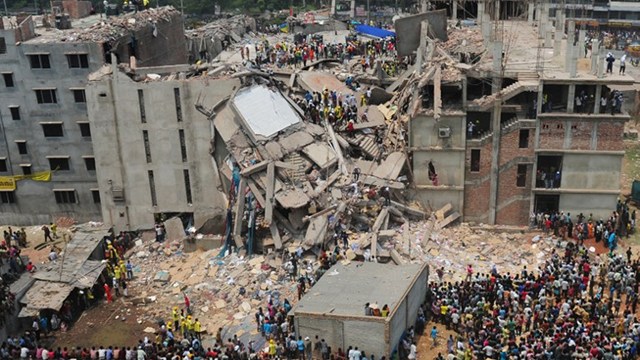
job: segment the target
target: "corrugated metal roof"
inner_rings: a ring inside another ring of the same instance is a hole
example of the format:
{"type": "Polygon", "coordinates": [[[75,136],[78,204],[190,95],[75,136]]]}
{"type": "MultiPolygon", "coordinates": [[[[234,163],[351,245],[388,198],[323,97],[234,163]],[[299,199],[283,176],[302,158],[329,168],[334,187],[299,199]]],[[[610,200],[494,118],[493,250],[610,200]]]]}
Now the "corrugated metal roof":
{"type": "Polygon", "coordinates": [[[64,302],[73,290],[73,286],[67,284],[50,282],[48,281],[37,280],[27,292],[20,302],[26,305],[26,308],[35,310],[50,309],[57,311],[60,310],[64,302]]]}
{"type": "Polygon", "coordinates": [[[279,92],[273,91],[265,86],[257,85],[240,90],[232,101],[236,109],[251,132],[255,135],[267,138],[271,137],[293,125],[301,123],[301,119],[286,100],[279,92]]]}
{"type": "Polygon", "coordinates": [[[100,244],[102,240],[109,233],[105,230],[100,231],[88,232],[76,232],[73,237],[64,250],[64,254],[60,255],[57,261],[43,265],[38,266],[38,270],[33,275],[34,279],[49,281],[68,283],[73,283],[76,279],[76,274],[82,267],[86,260],[90,258],[92,254],[100,244]]]}

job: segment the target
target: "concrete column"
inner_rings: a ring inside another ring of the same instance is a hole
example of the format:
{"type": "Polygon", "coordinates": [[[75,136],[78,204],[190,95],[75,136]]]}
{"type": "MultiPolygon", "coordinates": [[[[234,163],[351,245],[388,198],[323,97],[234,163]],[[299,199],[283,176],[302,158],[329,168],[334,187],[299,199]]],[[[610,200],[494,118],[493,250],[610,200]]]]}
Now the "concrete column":
{"type": "MultiPolygon", "coordinates": [[[[499,99],[494,102],[494,106],[492,114],[492,129],[493,133],[492,144],[492,153],[490,177],[490,188],[489,217],[488,222],[492,225],[496,223],[498,190],[499,166],[500,139],[501,137],[501,113],[502,107],[501,102],[499,99]]],[[[500,79],[494,77],[494,82],[501,83],[500,79]]]]}
{"type": "Polygon", "coordinates": [[[564,127],[565,125],[564,132],[565,130],[563,145],[563,149],[569,149],[571,148],[572,136],[571,125],[572,127],[572,121],[569,120],[564,122],[564,127]]]}
{"type": "MultiPolygon", "coordinates": [[[[543,101],[544,93],[543,88],[544,90],[544,85],[542,81],[540,81],[538,92],[538,96],[537,105],[536,114],[541,114],[542,112],[543,101]]],[[[537,146],[537,141],[536,144],[537,146]]]]}
{"type": "Polygon", "coordinates": [[[598,62],[599,46],[599,42],[596,38],[592,41],[591,62],[591,73],[595,76],[598,72],[598,62]]]}
{"type": "Polygon", "coordinates": [[[577,54],[581,54],[578,56],[581,58],[583,57],[583,53],[585,58],[586,58],[585,50],[586,34],[586,30],[584,29],[580,29],[578,35],[577,54]]]}
{"type": "Polygon", "coordinates": [[[427,12],[428,8],[427,7],[428,4],[426,0],[422,0],[421,3],[421,13],[423,13],[427,12]]]}
{"type": "Polygon", "coordinates": [[[479,0],[477,4],[477,18],[476,20],[478,24],[482,24],[483,20],[483,15],[485,11],[485,5],[483,0],[479,0]]]}
{"type": "Polygon", "coordinates": [[[493,1],[494,6],[493,19],[495,21],[501,20],[500,19],[500,5],[501,1],[493,1]]]}
{"type": "Polygon", "coordinates": [[[556,8],[555,24],[554,47],[554,56],[561,56],[561,51],[562,41],[564,34],[564,29],[563,10],[561,7],[560,9],[556,8]]]}
{"type": "Polygon", "coordinates": [[[590,150],[595,150],[597,149],[598,129],[598,122],[593,122],[592,134],[590,146],[590,150]]]}
{"type": "Polygon", "coordinates": [[[351,0],[350,13],[350,15],[351,19],[355,19],[356,5],[356,4],[355,0],[351,0]]]}
{"type": "MultiPolygon", "coordinates": [[[[502,61],[503,43],[500,41],[495,41],[490,44],[492,44],[493,66],[493,71],[496,73],[501,73],[502,69],[502,61]]],[[[502,88],[495,89],[495,81],[494,84],[494,91],[500,91],[501,89],[502,88]]]]}
{"type": "Polygon", "coordinates": [[[577,74],[577,65],[579,48],[575,46],[572,46],[571,49],[569,67],[569,73],[570,77],[575,78],[577,74]]]}
{"type": "Polygon", "coordinates": [[[574,46],[575,38],[575,21],[570,21],[568,25],[568,29],[567,31],[568,35],[567,44],[567,53],[565,57],[566,61],[565,66],[571,77],[575,77],[577,70],[577,60],[579,48],[574,46]]]}
{"type": "Polygon", "coordinates": [[[599,114],[600,112],[600,99],[602,95],[602,85],[597,85],[594,97],[595,97],[594,114],[599,114]]]}
{"type": "Polygon", "coordinates": [[[567,112],[569,113],[573,113],[574,111],[574,103],[576,88],[575,84],[570,84],[568,90],[567,108],[567,112]]]}
{"type": "Polygon", "coordinates": [[[527,19],[529,24],[533,24],[534,20],[535,8],[535,4],[530,2],[528,5],[528,15],[527,19]]]}
{"type": "Polygon", "coordinates": [[[598,65],[598,72],[597,74],[598,78],[603,78],[604,76],[605,69],[606,63],[604,60],[605,52],[605,48],[603,47],[599,47],[598,51],[596,54],[598,65]]]}
{"type": "Polygon", "coordinates": [[[336,0],[331,0],[330,16],[335,16],[336,2],[336,0]]]}
{"type": "Polygon", "coordinates": [[[457,20],[458,0],[453,0],[452,5],[452,17],[451,15],[452,20],[457,20]]]}
{"type": "Polygon", "coordinates": [[[545,38],[544,47],[547,48],[553,47],[553,31],[548,29],[545,33],[545,38]]]}
{"type": "MultiPolygon", "coordinates": [[[[465,110],[467,106],[467,95],[468,97],[467,88],[467,79],[468,78],[464,77],[462,79],[462,106],[465,110]]],[[[466,121],[463,123],[466,124],[466,121]]]]}

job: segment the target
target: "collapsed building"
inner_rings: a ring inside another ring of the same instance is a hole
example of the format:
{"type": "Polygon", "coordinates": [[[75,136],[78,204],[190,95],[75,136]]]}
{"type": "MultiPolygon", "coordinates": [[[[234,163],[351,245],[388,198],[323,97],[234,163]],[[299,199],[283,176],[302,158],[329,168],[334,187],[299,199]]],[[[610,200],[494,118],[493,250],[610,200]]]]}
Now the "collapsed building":
{"type": "Polygon", "coordinates": [[[615,207],[620,191],[620,174],[624,150],[622,142],[625,122],[631,117],[623,110],[600,106],[602,97],[610,104],[616,86],[633,84],[631,76],[612,74],[604,75],[604,50],[595,42],[590,59],[582,59],[586,30],[577,31],[572,20],[566,25],[561,17],[553,26],[544,10],[536,21],[493,21],[492,16],[499,12],[499,2],[480,3],[479,26],[450,29],[447,38],[438,39],[431,29],[437,22],[419,19],[423,36],[418,46],[416,66],[390,87],[403,86],[392,102],[403,110],[408,122],[409,142],[417,200],[424,205],[436,208],[450,203],[466,222],[518,225],[528,224],[531,213],[557,211],[606,218],[615,207]],[[435,182],[431,173],[438,174],[435,182]]]}
{"type": "MultiPolygon", "coordinates": [[[[425,219],[431,215],[429,227],[439,229],[455,221],[516,225],[528,224],[531,212],[562,210],[605,218],[618,199],[624,123],[630,118],[626,112],[600,108],[600,97],[611,98],[616,85],[631,85],[634,79],[624,75],[603,75],[603,57],[595,43],[592,60],[577,59],[584,40],[584,30],[576,35],[574,22],[569,21],[566,41],[563,21],[551,26],[544,12],[532,21],[493,21],[489,2],[475,26],[462,26],[447,22],[443,11],[398,19],[398,27],[407,29],[398,36],[399,55],[417,54],[415,64],[398,77],[382,79],[390,86],[375,93],[392,96],[390,101],[360,108],[368,120],[355,124],[353,137],[325,123],[315,124],[306,120],[297,100],[307,91],[318,93],[327,88],[346,94],[355,93],[329,71],[288,71],[280,68],[269,73],[253,68],[219,62],[190,66],[154,67],[108,66],[92,75],[88,95],[98,100],[88,106],[92,126],[114,136],[95,143],[97,166],[105,170],[99,188],[109,190],[101,210],[106,221],[125,228],[143,227],[153,221],[152,215],[183,215],[183,223],[205,234],[224,234],[235,246],[252,252],[267,248],[316,250],[335,240],[336,226],[345,226],[356,245],[353,256],[363,255],[366,248],[376,258],[402,263],[401,250],[408,248],[387,242],[389,221],[405,225],[409,218],[425,219]],[[382,206],[382,199],[353,196],[359,188],[390,188],[390,206],[382,206]],[[383,144],[375,144],[375,131],[384,131],[383,144]],[[356,167],[361,173],[357,183],[352,175],[356,167]],[[119,152],[112,151],[113,139],[117,139],[119,152]],[[584,104],[575,105],[577,95],[584,104]]],[[[336,73],[345,71],[345,67],[333,65],[336,73]]],[[[371,73],[359,77],[370,82],[371,73]]]]}
{"type": "Polygon", "coordinates": [[[221,19],[190,30],[186,30],[187,46],[189,53],[189,63],[194,63],[198,61],[209,62],[214,59],[224,50],[229,46],[236,43],[242,43],[244,35],[256,31],[256,20],[252,17],[244,15],[237,15],[227,19],[221,19]]]}

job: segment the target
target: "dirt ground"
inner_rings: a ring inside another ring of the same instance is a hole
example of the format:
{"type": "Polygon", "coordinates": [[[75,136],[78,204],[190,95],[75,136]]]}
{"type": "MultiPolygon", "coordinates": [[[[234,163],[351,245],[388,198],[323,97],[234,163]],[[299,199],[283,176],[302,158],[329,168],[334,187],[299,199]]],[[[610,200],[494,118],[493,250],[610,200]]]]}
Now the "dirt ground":
{"type": "MultiPolygon", "coordinates": [[[[44,235],[41,224],[37,226],[28,226],[24,227],[27,237],[27,248],[23,248],[21,254],[29,257],[29,258],[36,266],[41,263],[48,262],[48,256],[51,249],[50,245],[38,250],[34,247],[43,243],[44,235]]],[[[70,240],[73,235],[69,227],[60,227],[59,225],[57,233],[59,238],[54,240],[54,242],[58,248],[64,248],[64,242],[70,240]]],[[[23,227],[4,225],[0,227],[0,235],[10,227],[15,231],[20,229],[23,227]]]]}
{"type": "Polygon", "coordinates": [[[417,360],[434,360],[440,352],[446,359],[447,353],[447,340],[449,335],[453,335],[454,339],[457,339],[455,331],[447,330],[445,326],[437,323],[431,322],[426,324],[424,334],[418,339],[417,348],[417,360]],[[435,325],[438,331],[437,347],[433,347],[433,342],[430,336],[430,332],[434,325],[435,325]]]}
{"type": "Polygon", "coordinates": [[[50,339],[53,347],[73,347],[78,346],[82,347],[99,346],[134,346],[147,335],[152,341],[155,335],[145,333],[144,328],[153,327],[153,323],[137,322],[142,312],[140,308],[132,305],[130,301],[120,298],[110,304],[102,303],[93,307],[89,311],[85,311],[72,327],[65,332],[57,331],[50,339]]]}

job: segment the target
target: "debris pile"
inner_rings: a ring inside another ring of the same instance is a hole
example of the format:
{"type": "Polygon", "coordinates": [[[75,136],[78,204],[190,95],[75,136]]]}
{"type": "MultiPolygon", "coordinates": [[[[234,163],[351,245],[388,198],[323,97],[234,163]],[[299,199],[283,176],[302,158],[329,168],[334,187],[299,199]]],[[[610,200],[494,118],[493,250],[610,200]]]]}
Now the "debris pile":
{"type": "MultiPolygon", "coordinates": [[[[283,259],[279,254],[273,253],[263,256],[255,256],[249,259],[233,253],[223,257],[219,249],[184,254],[182,241],[160,243],[152,241],[139,239],[127,255],[134,266],[134,278],[129,285],[135,292],[135,296],[124,301],[142,309],[138,323],[157,323],[160,319],[168,322],[173,306],[183,305],[184,293],[189,297],[192,305],[194,317],[200,319],[204,331],[213,337],[219,327],[224,327],[226,333],[235,334],[246,343],[259,337],[253,315],[261,307],[265,308],[269,299],[277,304],[287,299],[293,303],[297,300],[295,281],[291,281],[288,273],[283,265],[283,259]]],[[[315,268],[310,260],[301,264],[299,273],[313,275],[315,268]]]]}
{"type": "Polygon", "coordinates": [[[112,43],[124,37],[131,36],[131,33],[148,27],[155,31],[156,23],[177,21],[181,16],[180,12],[171,6],[163,6],[165,7],[151,8],[143,11],[105,18],[90,26],[65,30],[61,30],[53,28],[47,29],[46,35],[50,37],[54,35],[56,41],[71,42],[81,42],[112,43]]]}
{"type": "Polygon", "coordinates": [[[228,46],[234,43],[241,43],[244,35],[248,32],[252,32],[256,30],[256,22],[254,18],[246,15],[237,15],[230,18],[217,20],[197,28],[185,31],[189,52],[194,59],[200,59],[209,62],[224,50],[228,46]]]}

